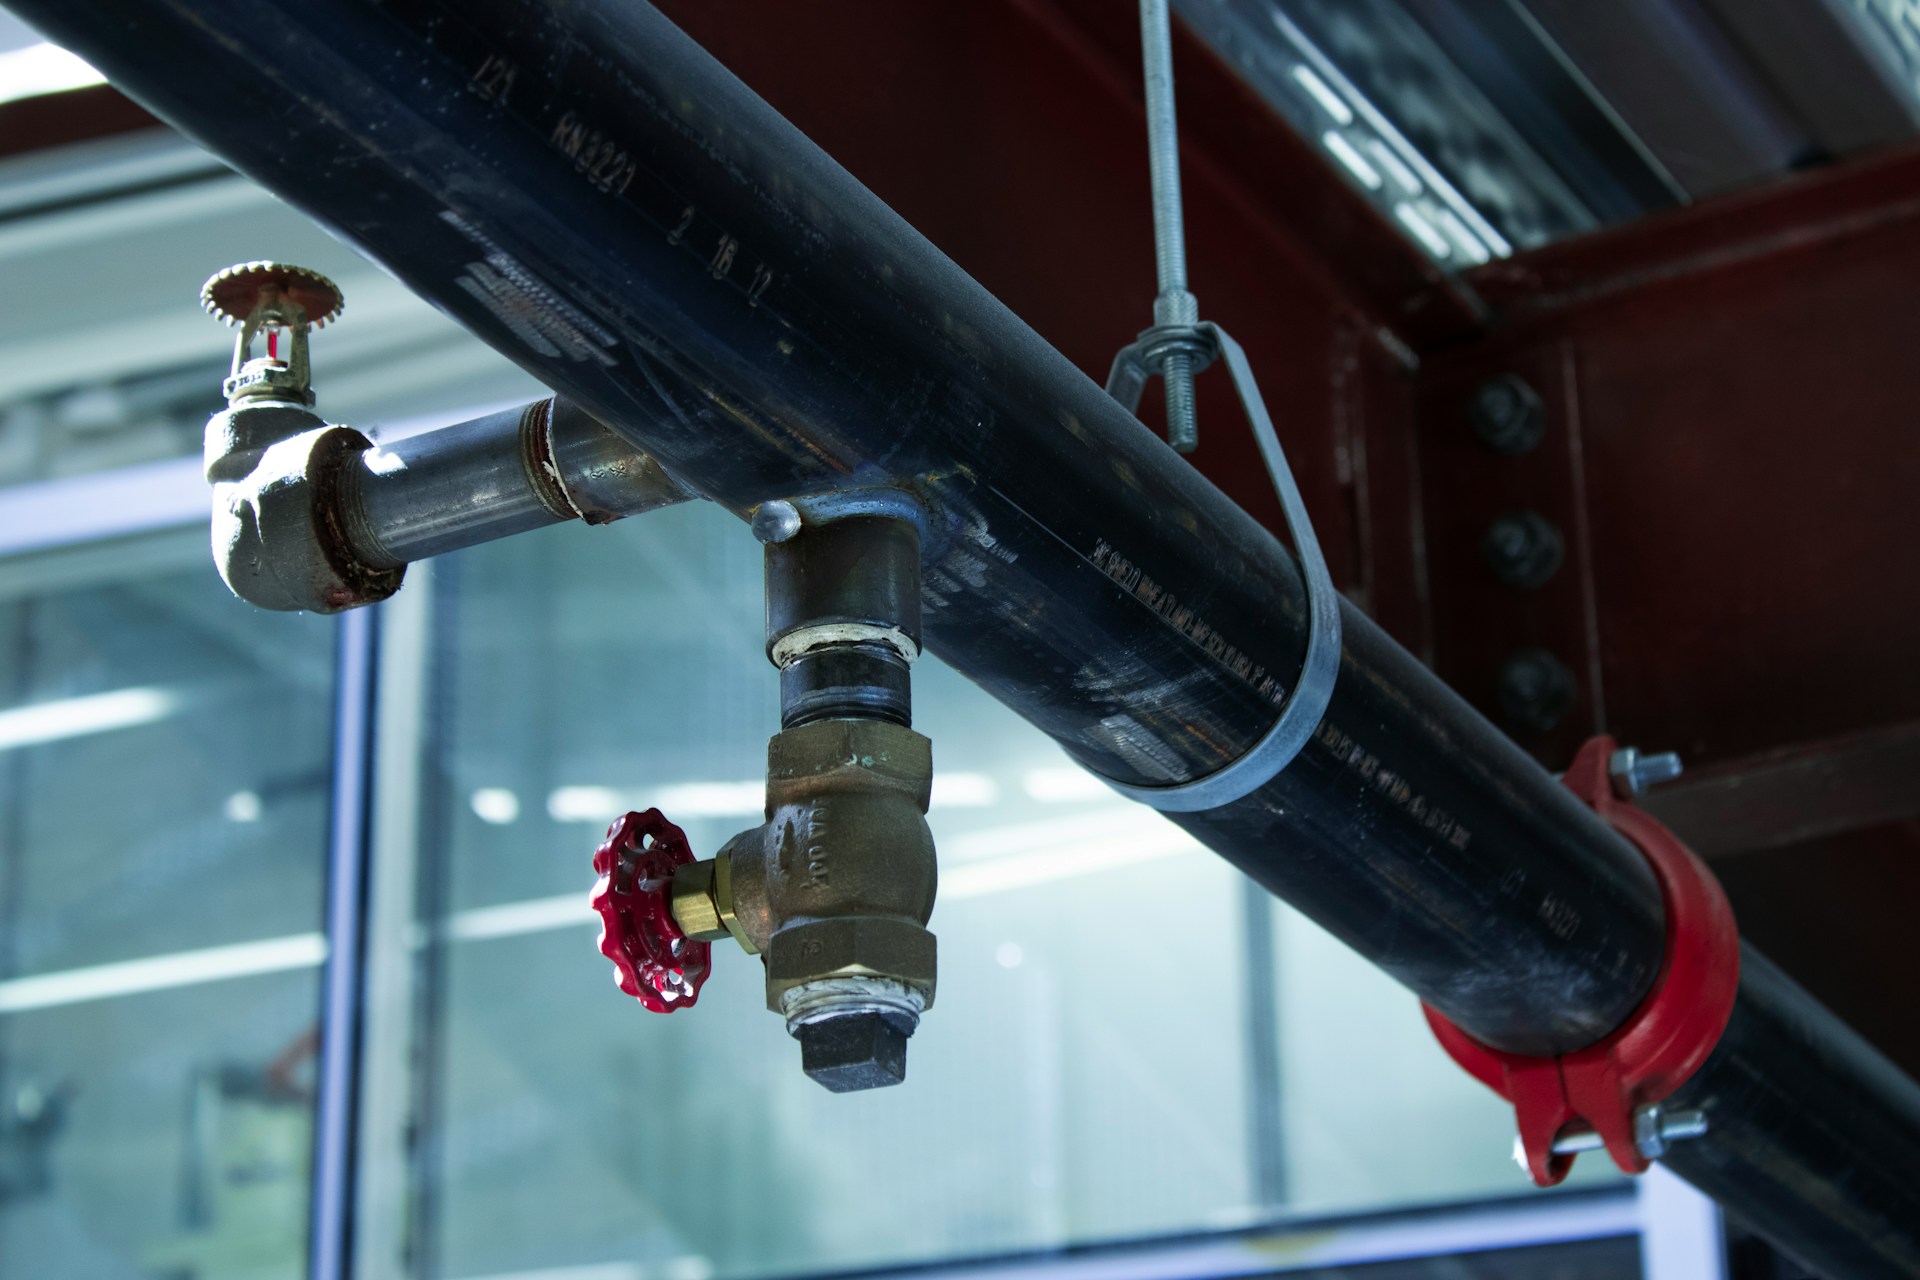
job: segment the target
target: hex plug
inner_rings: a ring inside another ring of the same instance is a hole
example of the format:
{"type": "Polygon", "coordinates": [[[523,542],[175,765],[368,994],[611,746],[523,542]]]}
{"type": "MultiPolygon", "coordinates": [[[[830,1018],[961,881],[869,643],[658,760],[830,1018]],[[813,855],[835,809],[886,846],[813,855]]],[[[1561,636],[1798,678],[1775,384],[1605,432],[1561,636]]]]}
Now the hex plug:
{"type": "Polygon", "coordinates": [[[907,1042],[914,1028],[898,1016],[869,1012],[835,1015],[802,1025],[794,1034],[801,1047],[803,1072],[829,1090],[840,1094],[900,1084],[905,1079],[907,1042]]]}

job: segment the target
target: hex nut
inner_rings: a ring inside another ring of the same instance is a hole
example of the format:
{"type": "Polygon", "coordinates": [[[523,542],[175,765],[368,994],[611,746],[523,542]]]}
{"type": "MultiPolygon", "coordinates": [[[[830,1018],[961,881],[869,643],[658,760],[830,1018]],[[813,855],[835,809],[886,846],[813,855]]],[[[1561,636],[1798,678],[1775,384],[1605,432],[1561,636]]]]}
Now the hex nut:
{"type": "Polygon", "coordinates": [[[898,792],[913,799],[923,814],[930,802],[933,767],[930,740],[912,730],[892,722],[873,719],[838,718],[817,721],[780,732],[770,740],[768,750],[768,790],[770,807],[799,803],[829,792],[898,792]]]}
{"type": "Polygon", "coordinates": [[[302,403],[310,405],[315,402],[314,393],[304,377],[296,370],[276,361],[256,359],[247,361],[240,372],[225,379],[222,386],[223,393],[230,402],[241,403],[251,400],[273,403],[302,403]]]}
{"type": "Polygon", "coordinates": [[[1572,706],[1577,693],[1577,685],[1572,672],[1552,654],[1544,649],[1527,649],[1514,654],[1502,667],[1498,677],[1497,698],[1505,718],[1516,727],[1537,732],[1546,732],[1558,726],[1572,706]]]}
{"type": "Polygon", "coordinates": [[[1491,523],[1482,539],[1481,548],[1483,558],[1497,579],[1507,585],[1530,589],[1543,586],[1555,576],[1564,562],[1564,540],[1557,527],[1537,513],[1527,511],[1503,515],[1491,523]]]}
{"type": "Polygon", "coordinates": [[[783,1013],[782,994],[796,986],[832,977],[863,976],[893,979],[926,993],[926,1007],[932,1007],[937,968],[936,941],[932,933],[911,921],[879,916],[842,916],[789,925],[773,934],[766,955],[766,985],[768,1009],[783,1013]]]}
{"type": "Polygon", "coordinates": [[[675,922],[686,935],[693,940],[710,942],[728,937],[729,933],[720,908],[716,888],[716,860],[707,859],[680,866],[674,873],[670,894],[670,909],[675,922]]]}
{"type": "Polygon", "coordinates": [[[1475,434],[1487,447],[1502,455],[1517,456],[1529,452],[1541,442],[1546,428],[1544,407],[1539,396],[1526,380],[1514,374],[1504,374],[1485,380],[1475,390],[1467,413],[1475,434]]]}

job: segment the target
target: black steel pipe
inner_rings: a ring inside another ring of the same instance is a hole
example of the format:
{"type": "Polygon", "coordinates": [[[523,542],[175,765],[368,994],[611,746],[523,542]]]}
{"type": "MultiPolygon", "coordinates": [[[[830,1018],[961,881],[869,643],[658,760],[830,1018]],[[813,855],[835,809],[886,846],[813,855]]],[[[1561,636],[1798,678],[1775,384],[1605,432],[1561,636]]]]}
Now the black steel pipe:
{"type": "MultiPolygon", "coordinates": [[[[1277,542],[660,15],[641,3],[559,6],[530,0],[309,0],[263,24],[242,0],[164,0],[112,5],[20,0],[15,6],[162,116],[343,235],[504,352],[732,510],[847,484],[911,484],[929,514],[923,599],[928,646],[1099,771],[1131,782],[1175,781],[1217,769],[1261,735],[1301,659],[1304,617],[1298,569],[1277,542]]],[[[1234,806],[1178,818],[1185,828],[1485,1041],[1511,1050],[1554,1053],[1588,1044],[1622,1021],[1644,994],[1661,953],[1662,907],[1643,861],[1544,772],[1357,612],[1348,608],[1339,688],[1319,733],[1285,774],[1234,806]]],[[[1760,962],[1752,964],[1728,1040],[1687,1091],[1716,1126],[1674,1165],[1833,1276],[1900,1276],[1920,1272],[1920,1090],[1760,962]],[[1778,1122],[1774,1083],[1790,1088],[1803,1118],[1778,1122]]]]}
{"type": "Polygon", "coordinates": [[[1671,1110],[1700,1109],[1709,1118],[1707,1137],[1674,1144],[1662,1163],[1726,1205],[1743,1223],[1808,1264],[1822,1280],[1920,1275],[1920,1208],[1920,1124],[1915,1083],[1751,946],[1743,947],[1740,993],[1731,1022],[1711,1059],[1670,1101],[1671,1110]]]}

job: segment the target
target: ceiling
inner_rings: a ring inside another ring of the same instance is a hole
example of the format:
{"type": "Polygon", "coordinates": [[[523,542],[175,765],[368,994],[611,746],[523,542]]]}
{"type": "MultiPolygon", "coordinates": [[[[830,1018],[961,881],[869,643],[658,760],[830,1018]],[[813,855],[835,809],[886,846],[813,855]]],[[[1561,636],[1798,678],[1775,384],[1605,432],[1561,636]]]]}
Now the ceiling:
{"type": "MultiPolygon", "coordinates": [[[[1451,271],[1910,138],[1920,131],[1920,15],[1909,0],[1446,0],[1174,0],[1181,19],[1297,130],[1320,146],[1333,168],[1436,263],[1451,271]]],[[[38,38],[0,9],[0,58],[38,38]]]]}
{"type": "Polygon", "coordinates": [[[1907,139],[1920,128],[1920,17],[1896,0],[1493,0],[1175,0],[1180,16],[1281,115],[1322,146],[1343,175],[1438,261],[1459,268],[1907,139]]]}

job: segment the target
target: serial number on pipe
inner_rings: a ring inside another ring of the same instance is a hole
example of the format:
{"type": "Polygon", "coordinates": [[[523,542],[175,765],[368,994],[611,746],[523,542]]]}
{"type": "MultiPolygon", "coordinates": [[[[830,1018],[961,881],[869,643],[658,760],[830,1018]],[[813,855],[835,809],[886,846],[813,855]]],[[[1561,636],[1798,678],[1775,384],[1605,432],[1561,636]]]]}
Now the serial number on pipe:
{"type": "MultiPolygon", "coordinates": [[[[1283,705],[1287,688],[1191,609],[1103,539],[1097,542],[1088,559],[1106,576],[1152,610],[1166,624],[1242,679],[1274,707],[1283,705]]],[[[1372,791],[1389,801],[1426,832],[1455,849],[1465,850],[1473,833],[1455,817],[1413,787],[1402,774],[1383,765],[1379,756],[1329,721],[1323,719],[1313,737],[1348,771],[1357,775],[1372,791]]]]}
{"type": "Polygon", "coordinates": [[[574,168],[599,190],[614,195],[624,194],[637,174],[637,165],[630,153],[604,132],[587,126],[574,111],[567,111],[556,124],[548,140],[553,147],[572,161],[574,168]]]}

